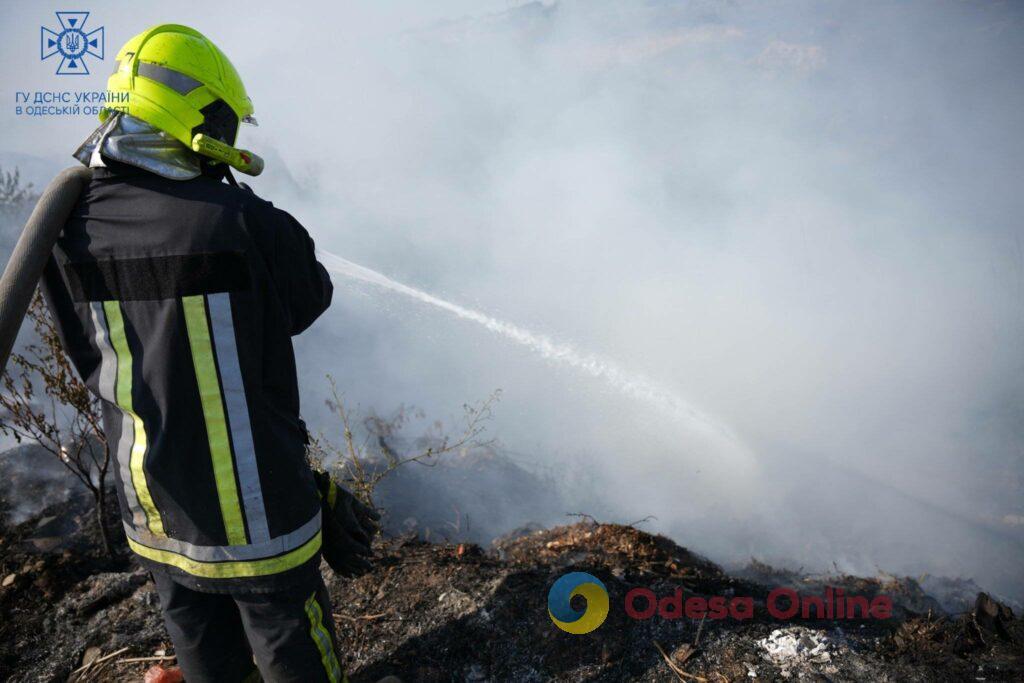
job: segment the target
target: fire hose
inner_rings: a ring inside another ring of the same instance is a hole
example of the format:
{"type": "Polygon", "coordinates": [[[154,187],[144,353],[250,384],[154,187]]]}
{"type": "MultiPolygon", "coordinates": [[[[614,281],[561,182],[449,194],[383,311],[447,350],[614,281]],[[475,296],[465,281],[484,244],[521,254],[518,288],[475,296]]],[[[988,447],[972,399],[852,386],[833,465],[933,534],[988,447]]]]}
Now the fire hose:
{"type": "Polygon", "coordinates": [[[0,279],[0,376],[2,376],[20,328],[30,305],[34,293],[53,248],[76,202],[91,178],[91,171],[82,165],[62,170],[44,190],[24,227],[0,279]]]}
{"type": "MultiPolygon", "coordinates": [[[[91,170],[80,166],[64,169],[44,190],[26,224],[0,279],[0,376],[4,370],[21,325],[54,246],[78,199],[91,178],[91,170]]],[[[316,472],[316,477],[324,514],[324,556],[335,571],[344,576],[356,576],[370,569],[371,542],[378,529],[379,514],[359,501],[343,487],[338,486],[326,473],[316,472]]]]}

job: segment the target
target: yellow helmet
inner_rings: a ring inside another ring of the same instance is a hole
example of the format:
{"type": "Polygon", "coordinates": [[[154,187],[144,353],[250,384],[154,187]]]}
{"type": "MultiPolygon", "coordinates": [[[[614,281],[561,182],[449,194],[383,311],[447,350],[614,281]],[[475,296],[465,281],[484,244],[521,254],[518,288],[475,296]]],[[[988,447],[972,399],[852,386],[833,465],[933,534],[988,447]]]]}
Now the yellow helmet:
{"type": "Polygon", "coordinates": [[[228,161],[236,139],[239,121],[252,122],[253,107],[239,75],[227,57],[208,39],[196,30],[178,24],[162,24],[150,28],[130,39],[117,54],[114,73],[108,79],[110,105],[99,114],[103,121],[117,110],[143,120],[179,140],[188,147],[219,161],[228,161]]]}

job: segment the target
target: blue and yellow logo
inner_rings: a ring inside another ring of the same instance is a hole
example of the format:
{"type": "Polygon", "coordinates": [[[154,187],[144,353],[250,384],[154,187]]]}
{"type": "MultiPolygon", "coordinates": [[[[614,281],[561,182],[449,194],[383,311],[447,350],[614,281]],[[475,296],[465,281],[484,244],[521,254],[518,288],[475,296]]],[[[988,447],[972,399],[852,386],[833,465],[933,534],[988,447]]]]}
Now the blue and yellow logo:
{"type": "Polygon", "coordinates": [[[552,586],[548,595],[548,605],[549,615],[556,627],[573,634],[586,634],[598,628],[606,620],[609,610],[609,596],[605,585],[593,575],[583,572],[573,572],[560,577],[552,586]],[[576,611],[571,604],[571,599],[579,594],[586,599],[586,610],[576,611]]]}

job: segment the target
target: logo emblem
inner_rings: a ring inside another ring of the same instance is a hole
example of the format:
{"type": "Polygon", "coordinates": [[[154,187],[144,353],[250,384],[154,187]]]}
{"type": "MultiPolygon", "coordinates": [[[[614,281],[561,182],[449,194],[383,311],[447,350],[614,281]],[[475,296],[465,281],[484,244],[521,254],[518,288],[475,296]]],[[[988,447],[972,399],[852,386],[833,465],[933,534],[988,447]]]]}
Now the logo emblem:
{"type": "Polygon", "coordinates": [[[55,55],[59,55],[61,59],[55,74],[62,75],[86,75],[90,73],[86,63],[86,57],[90,56],[104,60],[104,27],[100,27],[86,33],[85,24],[91,12],[80,12],[58,11],[56,15],[60,25],[59,32],[41,26],[41,60],[45,60],[55,55]]]}
{"type": "Polygon", "coordinates": [[[548,595],[548,605],[549,615],[555,625],[564,631],[575,634],[586,634],[596,629],[606,621],[609,610],[609,599],[608,592],[603,582],[589,573],[581,572],[573,572],[560,577],[552,586],[548,595]],[[571,603],[572,598],[578,595],[586,599],[586,608],[582,611],[574,609],[571,603]]]}

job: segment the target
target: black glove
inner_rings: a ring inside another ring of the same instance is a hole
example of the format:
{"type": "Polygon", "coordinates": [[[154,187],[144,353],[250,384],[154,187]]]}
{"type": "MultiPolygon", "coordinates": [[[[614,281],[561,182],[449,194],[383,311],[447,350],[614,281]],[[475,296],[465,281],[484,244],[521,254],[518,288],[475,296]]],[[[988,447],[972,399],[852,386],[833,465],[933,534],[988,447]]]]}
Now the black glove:
{"type": "Polygon", "coordinates": [[[349,577],[359,576],[373,568],[369,560],[372,556],[371,543],[379,528],[380,515],[373,509],[365,505],[343,487],[337,485],[326,472],[313,471],[321,501],[323,537],[322,553],[329,566],[339,575],[349,577]]]}

